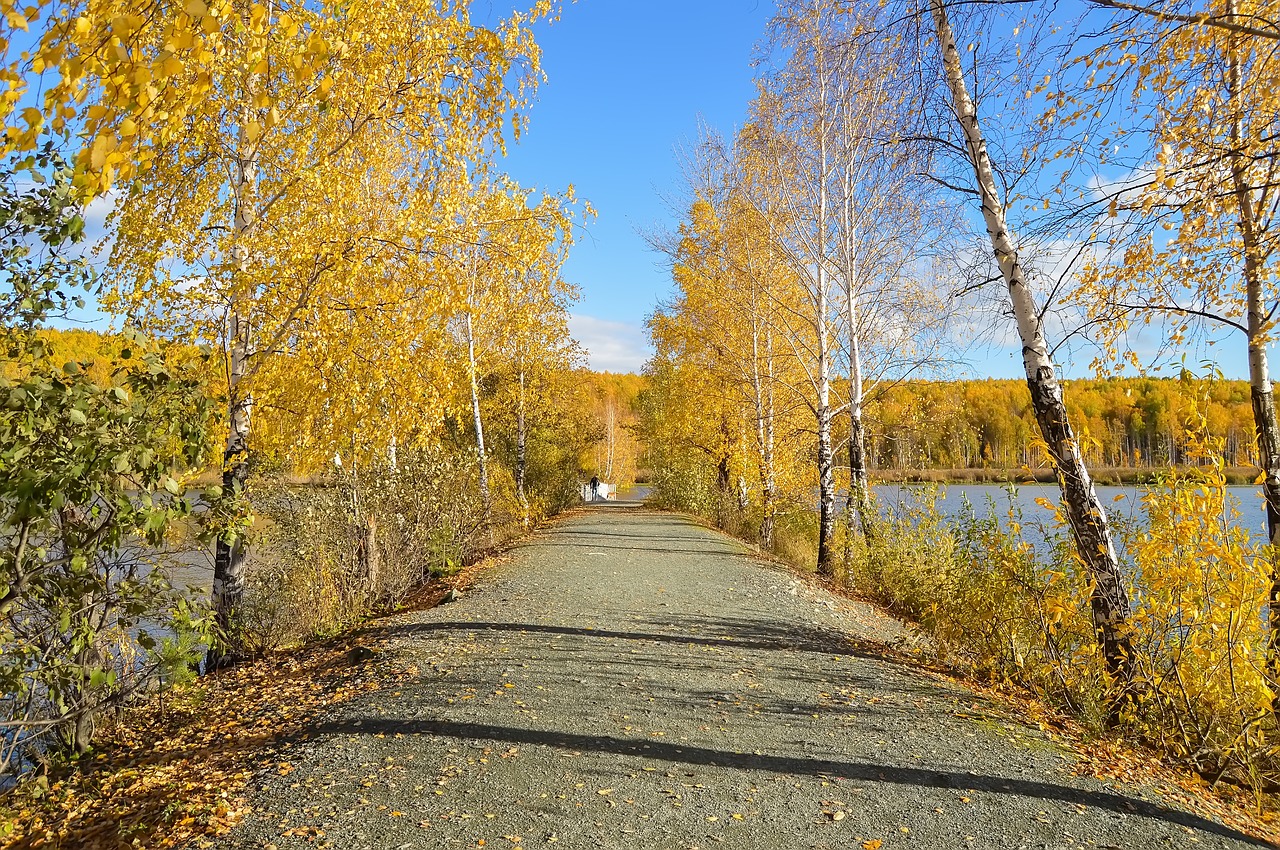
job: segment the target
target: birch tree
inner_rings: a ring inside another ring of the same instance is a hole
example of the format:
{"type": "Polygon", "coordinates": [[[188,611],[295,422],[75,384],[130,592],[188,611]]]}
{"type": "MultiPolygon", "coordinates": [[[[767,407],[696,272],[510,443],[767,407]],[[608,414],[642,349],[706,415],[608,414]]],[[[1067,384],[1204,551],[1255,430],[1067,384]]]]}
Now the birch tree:
{"type": "Polygon", "coordinates": [[[750,195],[772,224],[778,243],[803,283],[809,307],[802,329],[784,312],[788,341],[814,340],[810,374],[817,430],[820,504],[819,571],[833,571],[835,472],[833,423],[841,414],[848,417],[849,488],[845,506],[847,537],[871,530],[872,516],[867,479],[864,416],[866,398],[881,380],[898,380],[935,364],[945,304],[933,295],[931,282],[918,279],[930,209],[918,187],[917,148],[904,144],[901,137],[912,122],[904,77],[899,74],[893,42],[876,36],[868,13],[825,0],[797,0],[781,5],[770,32],[782,65],[766,75],[756,109],[757,157],[770,164],[766,190],[758,183],[750,195]],[[848,397],[842,401],[831,398],[833,376],[848,379],[848,397]]]}
{"type": "Polygon", "coordinates": [[[1280,89],[1280,67],[1271,38],[1249,31],[1251,22],[1276,18],[1277,4],[1227,0],[1212,6],[1212,19],[1189,21],[1151,16],[1115,18],[1104,42],[1077,61],[1091,70],[1084,87],[1055,97],[1050,106],[1065,124],[1101,132],[1108,145],[1079,144],[1073,152],[1098,170],[1084,206],[1091,222],[1104,243],[1083,275],[1078,299],[1096,322],[1107,356],[1138,361],[1133,351],[1119,351],[1131,328],[1154,325],[1172,351],[1184,350],[1199,338],[1239,334],[1245,342],[1245,370],[1249,377],[1257,460],[1272,557],[1267,664],[1273,681],[1280,680],[1280,557],[1280,441],[1269,356],[1280,299],[1277,284],[1280,212],[1277,93],[1280,89]],[[1114,180],[1101,179],[1101,174],[1124,166],[1128,175],[1114,180]]]}
{"type": "Polygon", "coordinates": [[[1023,364],[1037,422],[1054,467],[1078,555],[1088,570],[1093,584],[1091,599],[1094,625],[1109,676],[1127,688],[1131,674],[1129,641],[1125,627],[1131,609],[1104,508],[1098,498],[1064,404],[1062,386],[1049,351],[1042,315],[1030,285],[1018,244],[1006,220],[1005,209],[975,103],[970,94],[945,0],[928,0],[944,80],[967,162],[971,169],[984,223],[996,261],[1008,292],[1022,348],[1023,364]]]}
{"type": "MultiPolygon", "coordinates": [[[[174,67],[171,84],[199,94],[184,114],[183,132],[148,140],[134,155],[148,165],[120,203],[112,261],[114,294],[108,305],[150,329],[216,345],[225,352],[228,404],[223,495],[244,493],[256,409],[288,409],[290,384],[284,353],[301,338],[321,346],[329,333],[344,334],[350,314],[326,308],[346,292],[345,282],[362,264],[419,241],[450,214],[440,204],[457,203],[458,194],[443,190],[469,160],[498,147],[536,69],[537,53],[526,27],[529,15],[516,15],[491,30],[471,24],[465,8],[424,0],[406,3],[284,6],[245,4],[224,20],[209,23],[226,45],[210,66],[174,67]],[[378,197],[399,214],[389,234],[386,219],[367,220],[357,199],[378,197]],[[407,213],[429,211],[434,215],[414,219],[407,213]]],[[[220,625],[229,636],[244,592],[245,549],[242,535],[230,530],[220,537],[215,560],[214,603],[220,625]]],[[[134,48],[157,57],[169,49],[163,32],[134,48]]],[[[222,647],[215,647],[209,661],[220,663],[222,647]]]]}
{"type": "MultiPolygon", "coordinates": [[[[450,275],[462,297],[457,323],[465,349],[463,353],[482,494],[489,513],[493,507],[481,381],[486,375],[495,371],[498,359],[515,359],[521,366],[517,374],[523,381],[526,368],[537,362],[529,348],[537,341],[548,343],[567,337],[565,302],[575,292],[558,273],[571,243],[577,204],[571,187],[562,195],[545,194],[535,203],[531,193],[507,178],[477,177],[471,205],[459,215],[453,247],[444,253],[451,261],[450,275]]],[[[523,464],[517,463],[517,479],[523,476],[523,464]]],[[[523,480],[517,480],[517,493],[523,491],[523,480]]],[[[522,392],[517,403],[525,404],[522,392]]],[[[591,214],[588,205],[582,214],[591,214]]]]}
{"type": "MultiPolygon", "coordinates": [[[[679,295],[651,321],[652,335],[660,354],[706,371],[742,426],[718,427],[715,452],[726,474],[719,476],[721,499],[727,498],[734,456],[738,456],[740,504],[748,468],[753,468],[760,495],[759,539],[766,548],[772,546],[779,487],[776,448],[779,413],[778,392],[785,380],[796,384],[797,375],[788,373],[781,354],[774,351],[774,314],[781,302],[795,295],[795,280],[755,208],[742,197],[742,184],[750,179],[751,166],[731,159],[719,140],[709,134],[686,165],[686,178],[695,197],[686,220],[672,241],[656,244],[672,258],[672,273],[679,295]],[[748,430],[752,433],[752,450],[732,449],[734,432],[748,430]]],[[[697,444],[708,448],[713,441],[701,440],[697,444]]]]}
{"type": "Polygon", "coordinates": [[[806,314],[783,317],[789,327],[786,339],[802,357],[812,391],[811,404],[815,422],[819,509],[817,568],[821,575],[833,575],[836,492],[833,425],[837,410],[832,398],[832,383],[837,346],[835,258],[832,242],[833,218],[832,178],[836,173],[835,145],[837,90],[836,59],[825,35],[834,9],[822,0],[803,0],[782,6],[774,23],[770,48],[785,61],[769,77],[755,107],[756,138],[765,143],[764,160],[773,164],[767,180],[772,184],[769,196],[756,203],[771,221],[778,244],[783,248],[806,295],[806,314]]]}

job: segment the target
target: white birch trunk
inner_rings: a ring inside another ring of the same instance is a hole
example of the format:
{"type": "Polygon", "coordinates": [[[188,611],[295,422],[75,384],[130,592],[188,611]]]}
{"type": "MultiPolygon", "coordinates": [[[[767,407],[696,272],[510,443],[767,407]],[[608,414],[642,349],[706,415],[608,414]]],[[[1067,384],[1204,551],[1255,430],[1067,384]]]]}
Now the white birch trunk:
{"type": "Polygon", "coordinates": [[[481,494],[484,505],[487,524],[491,515],[491,496],[489,482],[488,469],[478,385],[477,367],[475,353],[472,305],[468,304],[466,316],[466,328],[468,351],[468,367],[473,419],[476,436],[481,494]]]}
{"type": "MultiPolygon", "coordinates": [[[[1231,136],[1231,178],[1238,209],[1238,228],[1244,253],[1243,272],[1246,284],[1247,336],[1250,388],[1259,464],[1263,474],[1263,491],[1269,541],[1273,547],[1280,547],[1280,433],[1266,347],[1269,341],[1268,310],[1265,300],[1266,274],[1261,262],[1262,249],[1255,211],[1255,194],[1250,184],[1247,161],[1244,152],[1244,101],[1239,58],[1233,47],[1228,63],[1229,104],[1232,111],[1231,136]]],[[[1266,664],[1273,683],[1280,680],[1280,564],[1279,549],[1272,548],[1271,584],[1268,601],[1268,638],[1266,664]]],[[[1280,710],[1279,691],[1273,699],[1273,709],[1280,710]]],[[[1227,5],[1232,16],[1236,13],[1236,3],[1227,5]]]]}
{"type": "Polygon", "coordinates": [[[819,33],[815,53],[818,92],[817,127],[818,158],[817,191],[817,217],[815,233],[816,265],[815,273],[816,301],[815,329],[817,334],[818,356],[816,375],[818,396],[816,414],[817,426],[820,515],[817,568],[819,575],[829,576],[834,573],[834,558],[832,550],[835,522],[835,490],[832,436],[832,414],[830,402],[831,362],[828,328],[828,272],[826,266],[826,228],[828,212],[829,126],[826,71],[819,33]]]}
{"type": "Polygon", "coordinates": [[[757,315],[752,311],[752,366],[751,383],[755,410],[757,447],[760,458],[760,478],[762,498],[762,514],[759,536],[761,545],[767,549],[773,547],[774,495],[772,404],[767,404],[764,377],[761,372],[760,325],[757,315]]]}
{"type": "Polygon", "coordinates": [[[849,419],[850,429],[848,452],[850,483],[846,503],[846,568],[851,562],[855,517],[864,539],[869,540],[871,535],[870,498],[865,456],[864,397],[864,380],[861,348],[858,295],[858,266],[857,223],[854,209],[853,162],[846,164],[844,187],[844,270],[849,349],[850,377],[849,419]]]}
{"type": "Polygon", "coordinates": [[[523,352],[520,357],[519,378],[519,394],[517,410],[517,436],[515,482],[517,497],[523,511],[523,525],[527,528],[530,522],[528,501],[525,490],[526,467],[527,461],[526,408],[526,379],[523,352]]]}
{"type": "Polygon", "coordinates": [[[975,107],[967,88],[953,32],[942,0],[929,0],[947,82],[981,196],[983,216],[996,259],[1009,292],[1023,348],[1024,367],[1038,423],[1053,460],[1078,555],[1087,567],[1094,582],[1091,600],[1095,630],[1109,674],[1127,689],[1132,673],[1126,622],[1131,611],[1103,506],[1097,496],[1068,419],[1056,370],[1050,359],[1041,321],[1009,230],[975,107]]]}
{"type": "MultiPolygon", "coordinates": [[[[251,346],[251,322],[234,300],[229,307],[227,332],[228,352],[228,430],[223,459],[223,480],[224,498],[244,498],[248,473],[249,443],[252,419],[253,397],[241,386],[248,369],[251,346]]],[[[217,669],[233,660],[236,643],[236,617],[246,590],[247,552],[242,533],[231,539],[219,537],[216,543],[211,603],[220,637],[210,647],[206,656],[206,671],[217,669]]],[[[243,112],[237,138],[239,157],[232,183],[234,209],[232,227],[232,274],[238,278],[247,274],[251,265],[250,239],[255,221],[253,208],[258,168],[257,144],[249,140],[246,127],[251,119],[247,107],[243,112]]]]}

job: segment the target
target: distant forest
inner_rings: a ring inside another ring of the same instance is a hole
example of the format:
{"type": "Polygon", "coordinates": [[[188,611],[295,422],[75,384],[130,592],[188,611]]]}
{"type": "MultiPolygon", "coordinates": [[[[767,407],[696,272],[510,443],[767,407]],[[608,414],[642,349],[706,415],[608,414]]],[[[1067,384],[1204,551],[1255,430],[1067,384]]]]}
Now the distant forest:
{"type": "MultiPolygon", "coordinates": [[[[867,447],[873,469],[918,469],[1039,468],[1045,459],[1034,447],[1035,421],[1026,382],[1020,379],[910,382],[887,388],[868,405],[867,447]]],[[[1203,416],[1208,433],[1222,440],[1222,460],[1227,467],[1255,465],[1255,448],[1248,382],[1147,378],[1067,381],[1063,395],[1090,467],[1149,468],[1187,463],[1184,433],[1203,416]]]]}
{"type": "MultiPolygon", "coordinates": [[[[870,397],[867,410],[867,446],[871,468],[880,470],[981,469],[1041,468],[1045,463],[1033,444],[1034,416],[1026,383],[1021,378],[956,381],[911,381],[888,387],[870,397]]],[[[1224,466],[1239,467],[1256,465],[1249,387],[1245,381],[1162,378],[1121,378],[1065,382],[1066,403],[1081,438],[1089,465],[1098,467],[1148,469],[1186,463],[1184,433],[1192,417],[1203,416],[1210,434],[1222,440],[1224,466]]],[[[643,376],[586,372],[583,384],[603,437],[583,460],[583,468],[595,468],[609,480],[630,481],[642,464],[634,430],[636,397],[648,382],[643,376]]],[[[89,330],[47,331],[43,335],[56,356],[95,364],[96,378],[110,384],[108,352],[113,341],[89,330]]]]}

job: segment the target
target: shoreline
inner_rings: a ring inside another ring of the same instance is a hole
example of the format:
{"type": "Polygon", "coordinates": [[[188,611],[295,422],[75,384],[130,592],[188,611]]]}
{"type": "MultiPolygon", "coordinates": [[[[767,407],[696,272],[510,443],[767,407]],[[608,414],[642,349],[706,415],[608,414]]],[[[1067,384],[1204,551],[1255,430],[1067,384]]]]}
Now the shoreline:
{"type": "MultiPolygon", "coordinates": [[[[1029,469],[977,468],[955,469],[884,469],[870,470],[868,474],[871,484],[1054,484],[1054,472],[1048,468],[1029,469]]],[[[1117,486],[1155,483],[1171,471],[1169,467],[1100,467],[1089,469],[1095,484],[1107,486],[1117,486]]],[[[1227,485],[1251,485],[1257,480],[1258,469],[1251,467],[1228,467],[1223,470],[1227,485]]],[[[1182,470],[1192,467],[1177,467],[1182,470]]]]}

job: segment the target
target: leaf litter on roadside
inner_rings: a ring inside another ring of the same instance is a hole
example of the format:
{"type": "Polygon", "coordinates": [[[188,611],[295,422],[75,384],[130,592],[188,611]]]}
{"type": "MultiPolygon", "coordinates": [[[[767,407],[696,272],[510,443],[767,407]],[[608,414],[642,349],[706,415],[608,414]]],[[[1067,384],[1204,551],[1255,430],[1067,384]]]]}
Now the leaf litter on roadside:
{"type": "Polygon", "coordinates": [[[303,732],[317,712],[380,686],[370,667],[346,663],[351,640],[316,645],[205,677],[180,692],[168,696],[162,713],[151,703],[128,709],[102,729],[96,753],[49,776],[47,783],[22,785],[0,800],[0,846],[10,850],[67,847],[89,850],[134,846],[162,850],[227,833],[251,810],[241,794],[258,769],[288,776],[296,768],[287,761],[265,757],[274,742],[303,732]]]}

